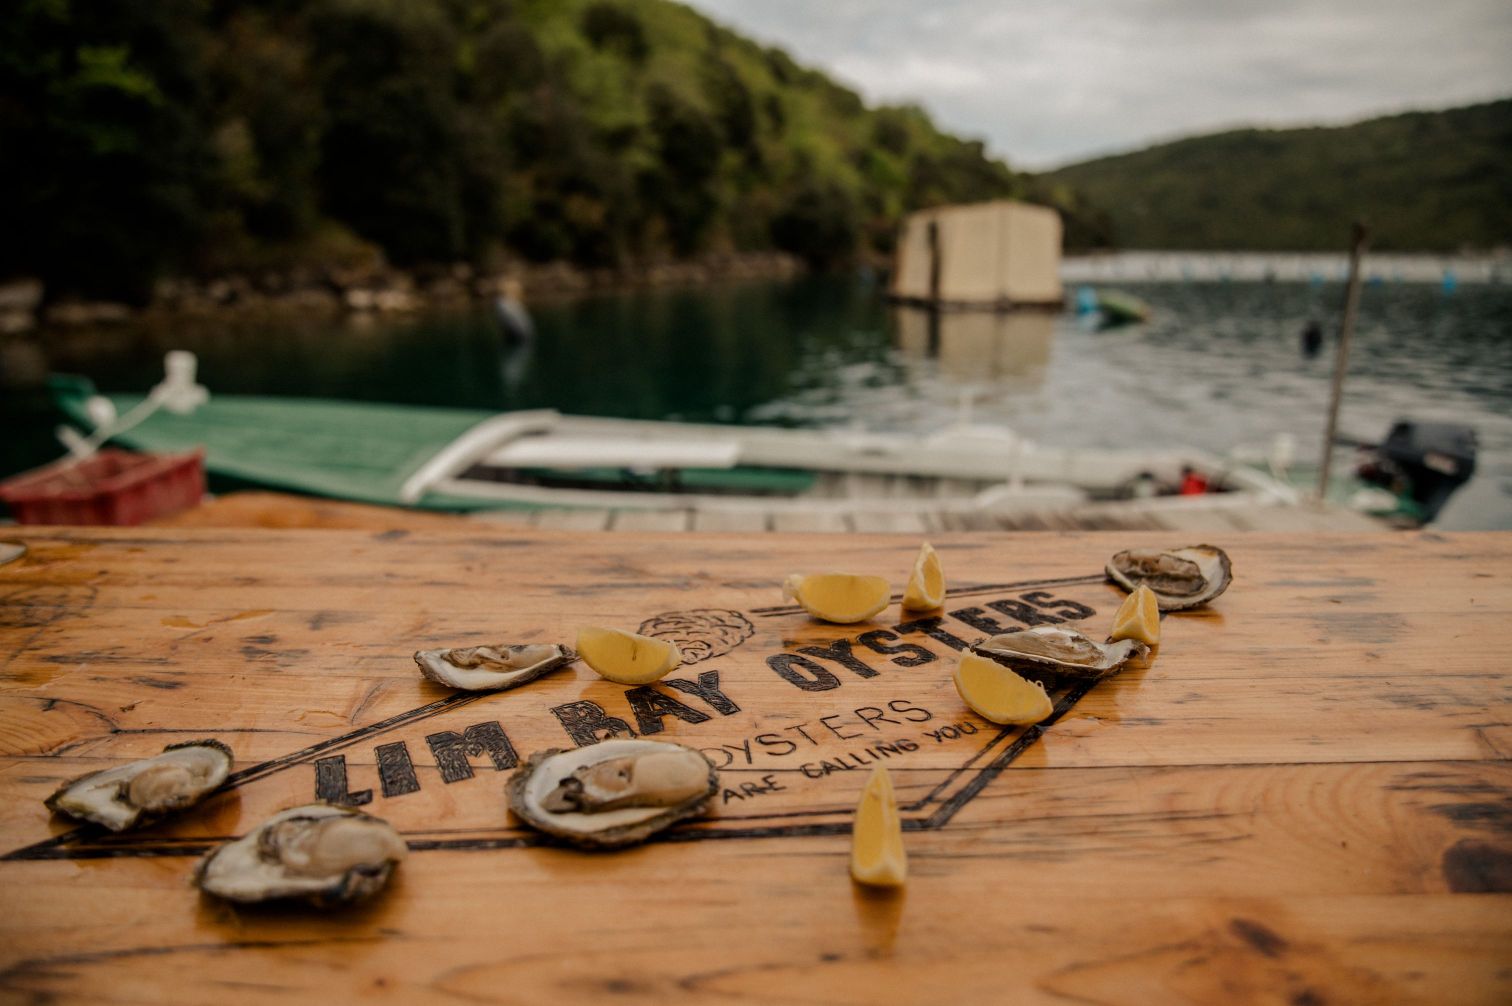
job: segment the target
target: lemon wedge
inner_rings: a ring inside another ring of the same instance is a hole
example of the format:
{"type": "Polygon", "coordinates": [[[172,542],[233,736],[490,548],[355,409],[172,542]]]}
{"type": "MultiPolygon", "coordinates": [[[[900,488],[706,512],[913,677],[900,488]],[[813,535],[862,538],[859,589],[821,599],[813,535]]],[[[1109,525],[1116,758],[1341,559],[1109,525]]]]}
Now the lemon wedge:
{"type": "Polygon", "coordinates": [[[1000,724],[1033,724],[1045,719],[1053,710],[1053,705],[1043,686],[1025,679],[1009,669],[987,658],[969,652],[962,655],[954,675],[954,682],[961,697],[971,709],[989,721],[1000,724]]]}
{"type": "Polygon", "coordinates": [[[933,610],[943,606],[945,598],[945,581],[938,555],[930,544],[925,542],[921,546],[903,596],[902,608],[914,610],[933,610]]]}
{"type": "Polygon", "coordinates": [[[619,630],[585,626],[578,633],[576,643],[577,654],[599,675],[615,683],[639,685],[656,681],[681,664],[682,656],[677,646],[669,641],[619,630]]]}
{"type": "Polygon", "coordinates": [[[905,883],[907,871],[906,853],[903,846],[901,823],[890,777],[884,766],[876,765],[865,786],[854,817],[850,871],[854,881],[873,886],[898,887],[905,883]]]}
{"type": "Polygon", "coordinates": [[[839,573],[826,573],[814,575],[792,574],[786,578],[783,589],[786,596],[795,600],[814,617],[834,623],[848,624],[864,621],[884,609],[890,601],[891,587],[886,579],[874,576],[864,576],[839,573]]]}
{"type": "Polygon", "coordinates": [[[1110,642],[1126,639],[1133,639],[1151,646],[1157,646],[1159,642],[1160,628],[1158,601],[1153,591],[1142,582],[1124,601],[1114,616],[1113,629],[1109,638],[1110,642]]]}

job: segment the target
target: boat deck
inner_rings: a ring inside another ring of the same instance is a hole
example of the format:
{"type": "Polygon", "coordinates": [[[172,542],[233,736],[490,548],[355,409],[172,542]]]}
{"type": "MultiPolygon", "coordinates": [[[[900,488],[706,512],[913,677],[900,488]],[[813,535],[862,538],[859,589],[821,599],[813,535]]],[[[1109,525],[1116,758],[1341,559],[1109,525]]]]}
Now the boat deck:
{"type": "Polygon", "coordinates": [[[218,497],[162,523],[178,526],[317,528],[421,529],[473,524],[587,531],[687,531],[732,533],[787,532],[931,534],[958,531],[1032,531],[1159,530],[1199,532],[1251,531],[1288,532],[1379,532],[1383,525],[1363,515],[1334,507],[1251,505],[1223,508],[1149,510],[1132,503],[1093,503],[1078,508],[993,514],[932,511],[917,513],[805,511],[793,512],[596,509],[560,509],[485,512],[464,517],[265,492],[239,492],[218,497]]]}

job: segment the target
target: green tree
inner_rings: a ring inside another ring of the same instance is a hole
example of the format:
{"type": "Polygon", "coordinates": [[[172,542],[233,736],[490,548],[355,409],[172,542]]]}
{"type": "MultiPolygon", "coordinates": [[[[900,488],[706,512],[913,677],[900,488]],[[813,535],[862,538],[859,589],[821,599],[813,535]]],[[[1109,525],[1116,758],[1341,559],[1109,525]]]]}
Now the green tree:
{"type": "Polygon", "coordinates": [[[31,271],[43,277],[51,295],[77,292],[140,300],[162,269],[182,265],[202,229],[215,166],[203,97],[205,36],[199,25],[199,5],[191,0],[170,0],[149,4],[69,4],[55,0],[24,0],[0,19],[0,186],[6,194],[0,205],[0,274],[31,271]]]}
{"type": "Polygon", "coordinates": [[[643,62],[647,57],[649,50],[644,30],[634,11],[618,3],[601,0],[589,5],[584,11],[582,19],[582,30],[589,42],[597,48],[616,51],[635,63],[643,62]]]}
{"type": "Polygon", "coordinates": [[[850,194],[837,183],[809,181],[800,187],[772,222],[772,235],[777,247],[803,258],[813,268],[826,268],[844,262],[855,253],[860,230],[857,208],[850,194]]]}
{"type": "MultiPolygon", "coordinates": [[[[820,266],[889,251],[901,214],[912,208],[1023,193],[1025,183],[981,146],[945,135],[916,107],[869,110],[856,94],[777,49],[764,48],[669,0],[156,0],[15,0],[0,26],[0,226],[27,239],[0,243],[0,272],[40,272],[53,291],[144,297],[154,278],[168,272],[242,270],[382,253],[397,264],[493,259],[498,251],[610,268],[665,254],[693,256],[715,249],[787,249],[820,266]]],[[[1048,184],[1043,192],[1096,222],[1095,211],[1048,184]]],[[[1498,174],[1469,172],[1467,184],[1494,188],[1498,174]]]]}
{"type": "Polygon", "coordinates": [[[659,84],[652,86],[648,94],[648,111],[659,160],[659,166],[642,174],[640,194],[659,213],[675,252],[684,255],[695,252],[712,220],[717,202],[711,183],[720,165],[722,138],[715,120],[706,112],[679,97],[671,88],[659,84]]]}
{"type": "Polygon", "coordinates": [[[466,147],[461,111],[454,92],[458,35],[436,6],[399,0],[328,0],[311,13],[310,26],[313,56],[328,120],[322,139],[320,176],[322,203],[331,214],[385,249],[395,262],[448,261],[461,257],[473,242],[469,240],[463,164],[466,147]]]}

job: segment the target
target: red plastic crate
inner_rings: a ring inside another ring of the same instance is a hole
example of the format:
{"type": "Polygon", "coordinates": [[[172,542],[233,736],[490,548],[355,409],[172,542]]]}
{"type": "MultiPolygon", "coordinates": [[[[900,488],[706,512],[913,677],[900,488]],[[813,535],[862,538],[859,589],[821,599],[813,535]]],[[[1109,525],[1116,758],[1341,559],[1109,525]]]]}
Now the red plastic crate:
{"type": "Polygon", "coordinates": [[[206,492],[202,450],[180,455],[137,454],[107,448],[82,461],[67,459],[15,476],[0,484],[0,500],[8,504],[17,522],[24,524],[94,525],[134,525],[196,506],[206,492]]]}

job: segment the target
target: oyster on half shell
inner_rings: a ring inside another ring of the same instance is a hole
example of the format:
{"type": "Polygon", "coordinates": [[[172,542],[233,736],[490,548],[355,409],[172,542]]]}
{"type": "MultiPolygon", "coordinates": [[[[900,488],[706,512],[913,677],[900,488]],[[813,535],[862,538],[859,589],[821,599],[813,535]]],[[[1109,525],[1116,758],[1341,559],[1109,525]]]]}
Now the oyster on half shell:
{"type": "Polygon", "coordinates": [[[976,642],[970,649],[1016,670],[1046,673],[1069,679],[1097,680],[1118,670],[1130,659],[1146,655],[1150,648],[1132,638],[1109,643],[1100,643],[1075,630],[1060,626],[1045,625],[990,637],[976,642]]]}
{"type": "Polygon", "coordinates": [[[1131,549],[1118,552],[1108,561],[1105,572],[1108,578],[1130,592],[1143,583],[1155,594],[1160,611],[1186,610],[1206,604],[1226,590],[1232,577],[1232,564],[1222,549],[1207,544],[1167,549],[1131,549]]]}
{"type": "Polygon", "coordinates": [[[408,846],[398,832],[386,821],[349,808],[322,804],[312,804],[281,811],[244,836],[215,848],[200,861],[193,878],[197,887],[210,894],[232,901],[248,903],[277,899],[305,899],[324,907],[365,899],[385,886],[394,866],[405,858],[408,846]]]}
{"type": "Polygon", "coordinates": [[[577,659],[577,654],[567,647],[557,644],[529,644],[517,645],[499,644],[464,648],[421,650],[414,653],[414,659],[425,677],[442,685],[468,690],[503,690],[521,685],[577,659]]]}
{"type": "Polygon", "coordinates": [[[614,848],[638,843],[679,821],[702,812],[719,787],[717,773],[710,761],[698,751],[670,742],[637,740],[608,740],[574,750],[550,749],[536,753],[507,781],[509,808],[531,826],[580,846],[591,848],[614,848]]]}
{"type": "Polygon", "coordinates": [[[51,811],[121,831],[191,806],[220,786],[228,776],[234,759],[230,748],[217,740],[205,739],[170,745],[158,756],[82,776],[64,784],[44,802],[51,811]]]}

